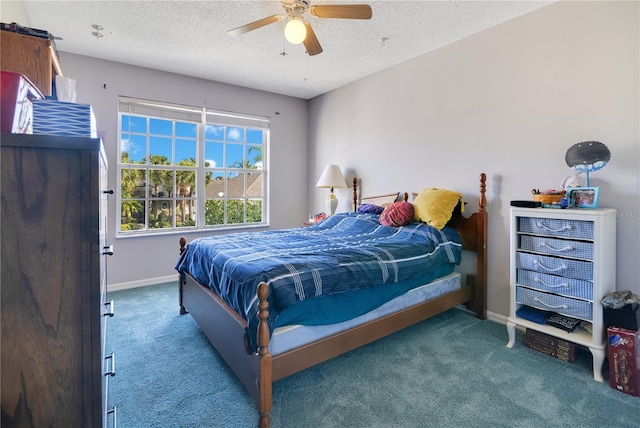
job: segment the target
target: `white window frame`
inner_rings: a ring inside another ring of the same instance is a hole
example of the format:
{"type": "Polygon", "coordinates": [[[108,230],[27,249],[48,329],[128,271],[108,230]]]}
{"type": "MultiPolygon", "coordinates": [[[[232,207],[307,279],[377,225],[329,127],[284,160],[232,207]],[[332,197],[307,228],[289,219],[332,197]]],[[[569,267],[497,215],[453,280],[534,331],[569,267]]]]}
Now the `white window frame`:
{"type": "Polygon", "coordinates": [[[155,101],[144,100],[120,96],[119,100],[118,117],[117,186],[117,221],[116,236],[120,237],[182,233],[193,231],[263,227],[268,225],[268,176],[267,165],[270,137],[269,118],[155,101]],[[189,170],[193,168],[176,165],[175,148],[175,122],[173,125],[171,165],[153,165],[149,163],[151,133],[147,126],[145,163],[122,163],[122,155],[125,144],[122,140],[123,134],[129,135],[133,132],[122,130],[122,118],[127,115],[181,122],[191,122],[197,125],[196,148],[196,165],[193,169],[196,175],[195,194],[188,198],[194,201],[195,209],[195,225],[176,227],[177,205],[184,200],[172,191],[170,198],[172,211],[170,227],[150,227],[150,217],[151,201],[159,202],[158,195],[151,196],[148,170],[168,170],[174,172],[172,190],[176,189],[176,171],[189,170]],[[235,130],[244,130],[243,141],[228,142],[226,138],[215,143],[224,147],[223,156],[226,162],[227,144],[241,145],[243,151],[241,164],[238,168],[227,165],[212,165],[205,160],[205,130],[214,127],[235,130]],[[144,207],[144,227],[133,230],[122,230],[122,202],[127,200],[142,202],[144,207]],[[144,171],[147,178],[144,182],[144,197],[138,195],[134,198],[122,198],[122,176],[125,169],[132,169],[144,171]],[[218,194],[213,197],[207,196],[206,180],[207,174],[223,177],[225,191],[232,176],[244,177],[244,187],[235,190],[236,195],[218,194]],[[206,225],[206,200],[215,200],[212,204],[224,206],[222,223],[206,225]],[[247,157],[250,146],[258,144],[247,141],[248,129],[261,139],[261,161],[251,166],[247,157]],[[261,202],[260,221],[247,222],[247,206],[257,201],[261,202]],[[257,194],[248,195],[247,176],[256,173],[261,175],[262,182],[258,184],[257,194]],[[230,222],[227,208],[233,203],[243,205],[242,221],[235,220],[230,222]]]}

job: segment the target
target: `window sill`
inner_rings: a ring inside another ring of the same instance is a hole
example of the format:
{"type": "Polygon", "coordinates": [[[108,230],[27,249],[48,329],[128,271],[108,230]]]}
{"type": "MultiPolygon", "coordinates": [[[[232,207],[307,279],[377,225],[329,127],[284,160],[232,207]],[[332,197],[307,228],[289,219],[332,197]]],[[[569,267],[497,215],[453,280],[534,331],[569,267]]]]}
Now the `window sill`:
{"type": "Polygon", "coordinates": [[[252,225],[227,227],[216,227],[196,229],[190,229],[178,230],[174,229],[160,232],[120,233],[116,233],[115,239],[121,239],[146,238],[160,236],[169,236],[197,234],[201,234],[205,233],[212,234],[214,233],[219,234],[226,233],[241,232],[258,229],[267,229],[270,225],[266,223],[252,225]]]}

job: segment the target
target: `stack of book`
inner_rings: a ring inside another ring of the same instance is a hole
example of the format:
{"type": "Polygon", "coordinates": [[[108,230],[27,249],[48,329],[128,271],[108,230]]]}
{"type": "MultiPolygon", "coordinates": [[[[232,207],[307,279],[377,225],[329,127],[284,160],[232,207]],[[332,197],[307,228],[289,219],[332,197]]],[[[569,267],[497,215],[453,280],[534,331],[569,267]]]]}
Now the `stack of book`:
{"type": "Polygon", "coordinates": [[[531,329],[526,329],[524,337],[524,345],[530,348],[564,361],[571,363],[575,362],[575,344],[531,329]]]}

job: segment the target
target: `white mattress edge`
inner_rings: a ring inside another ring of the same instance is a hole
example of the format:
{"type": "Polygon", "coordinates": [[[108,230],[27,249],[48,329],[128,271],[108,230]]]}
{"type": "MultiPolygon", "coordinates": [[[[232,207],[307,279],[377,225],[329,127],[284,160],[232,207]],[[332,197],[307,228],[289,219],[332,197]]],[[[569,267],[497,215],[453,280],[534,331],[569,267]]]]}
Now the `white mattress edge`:
{"type": "Polygon", "coordinates": [[[314,326],[296,325],[282,326],[275,329],[270,340],[269,348],[272,355],[277,355],[305,344],[313,342],[336,333],[365,323],[369,321],[409,307],[421,302],[428,300],[461,287],[461,274],[457,271],[429,283],[416,287],[373,310],[350,320],[334,324],[314,326]],[[433,296],[434,289],[439,293],[433,296]]]}

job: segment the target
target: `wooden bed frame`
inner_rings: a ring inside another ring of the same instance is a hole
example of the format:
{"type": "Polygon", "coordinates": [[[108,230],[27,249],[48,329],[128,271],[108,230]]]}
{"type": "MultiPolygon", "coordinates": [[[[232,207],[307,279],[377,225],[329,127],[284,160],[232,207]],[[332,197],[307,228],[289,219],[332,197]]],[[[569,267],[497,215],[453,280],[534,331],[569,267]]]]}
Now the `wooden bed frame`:
{"type": "MultiPolygon", "coordinates": [[[[180,314],[189,313],[256,401],[259,416],[258,427],[269,427],[272,404],[272,383],[278,380],[328,360],[410,326],[463,303],[481,319],[486,319],[487,255],[487,217],[485,191],[486,185],[486,176],[483,172],[480,176],[480,189],[479,210],[466,218],[457,209],[449,223],[457,229],[462,239],[463,249],[476,252],[476,273],[466,275],[466,286],[431,300],[338,333],[334,335],[275,356],[269,354],[268,306],[267,299],[268,287],[264,282],[258,287],[259,307],[258,353],[247,353],[246,321],[207,287],[199,284],[189,275],[179,275],[180,314]]],[[[357,206],[357,180],[354,178],[354,206],[357,206]]],[[[180,240],[180,254],[185,250],[186,240],[183,236],[180,240]]]]}

